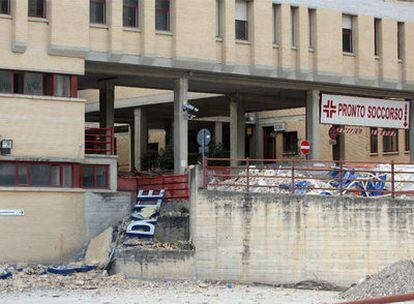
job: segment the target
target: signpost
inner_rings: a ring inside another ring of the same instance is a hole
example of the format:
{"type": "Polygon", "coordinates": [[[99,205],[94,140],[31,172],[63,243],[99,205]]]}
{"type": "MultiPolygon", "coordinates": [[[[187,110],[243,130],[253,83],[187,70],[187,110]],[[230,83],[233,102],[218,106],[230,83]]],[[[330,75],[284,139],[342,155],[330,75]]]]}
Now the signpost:
{"type": "Polygon", "coordinates": [[[300,145],[300,149],[301,153],[305,154],[303,155],[307,155],[309,154],[311,149],[311,145],[309,141],[305,140],[303,140],[300,145]]]}
{"type": "Polygon", "coordinates": [[[210,144],[212,136],[210,131],[207,129],[202,129],[198,132],[197,137],[197,142],[199,145],[199,153],[202,154],[203,158],[204,158],[205,153],[208,153],[208,145],[210,144]]]}
{"type": "Polygon", "coordinates": [[[361,126],[400,129],[409,129],[409,124],[410,102],[406,101],[399,101],[388,99],[369,98],[352,96],[336,95],[322,94],[321,100],[320,117],[320,123],[325,124],[348,126],[361,126]]]}

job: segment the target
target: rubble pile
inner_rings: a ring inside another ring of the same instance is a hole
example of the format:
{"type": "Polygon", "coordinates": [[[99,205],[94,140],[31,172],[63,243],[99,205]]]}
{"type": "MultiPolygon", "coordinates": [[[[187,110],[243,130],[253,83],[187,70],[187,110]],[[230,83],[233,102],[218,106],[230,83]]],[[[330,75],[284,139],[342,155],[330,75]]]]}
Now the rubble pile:
{"type": "MultiPolygon", "coordinates": [[[[315,164],[315,170],[309,171],[300,170],[298,167],[295,173],[295,194],[338,196],[342,188],[342,194],[349,195],[366,197],[379,196],[390,196],[391,186],[391,166],[383,164],[371,169],[372,172],[358,172],[358,169],[347,167],[343,167],[342,178],[338,169],[333,169],[322,164],[315,164]]],[[[249,191],[255,193],[292,193],[292,170],[288,167],[281,166],[274,169],[262,169],[252,166],[249,170],[249,177],[247,180],[247,170],[243,170],[239,171],[238,176],[229,178],[217,177],[210,178],[208,188],[212,190],[240,192],[246,191],[248,183],[249,185],[249,191]]],[[[395,191],[414,191],[414,174],[409,173],[414,171],[414,166],[406,165],[395,165],[395,191]]]]}
{"type": "Polygon", "coordinates": [[[402,260],[391,265],[385,268],[378,273],[365,278],[342,293],[342,297],[351,300],[358,300],[385,296],[406,294],[414,292],[414,262],[410,260],[402,260]]]}
{"type": "Polygon", "coordinates": [[[164,242],[158,242],[152,239],[127,238],[122,244],[117,247],[120,249],[131,247],[140,249],[155,250],[194,250],[194,245],[189,241],[179,241],[166,243],[164,242]]]}
{"type": "Polygon", "coordinates": [[[134,282],[126,280],[124,276],[120,274],[109,276],[106,270],[94,270],[83,273],[75,273],[68,275],[51,274],[48,270],[48,266],[41,265],[21,267],[22,266],[3,265],[0,270],[0,274],[6,272],[11,274],[7,279],[0,279],[0,293],[21,292],[25,292],[35,290],[53,291],[74,290],[91,290],[115,287],[119,289],[133,287],[134,282]]]}

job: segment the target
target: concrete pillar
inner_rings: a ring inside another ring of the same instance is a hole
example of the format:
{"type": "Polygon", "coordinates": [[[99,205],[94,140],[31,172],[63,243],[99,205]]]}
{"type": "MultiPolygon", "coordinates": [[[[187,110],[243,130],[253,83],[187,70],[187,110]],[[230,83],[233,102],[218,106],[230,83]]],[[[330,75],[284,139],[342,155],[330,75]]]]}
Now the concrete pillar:
{"type": "Polygon", "coordinates": [[[214,136],[215,140],[215,144],[220,145],[224,144],[223,143],[223,123],[221,122],[215,122],[215,131],[214,136]]]}
{"type": "Polygon", "coordinates": [[[410,123],[409,138],[409,142],[410,148],[409,146],[410,152],[410,163],[414,163],[414,103],[412,102],[411,101],[410,108],[410,123]]]}
{"type": "Polygon", "coordinates": [[[101,86],[99,90],[99,98],[100,120],[100,128],[114,128],[114,107],[115,91],[115,87],[114,82],[110,80],[100,82],[101,86]]]}
{"type": "Polygon", "coordinates": [[[135,167],[138,171],[142,170],[142,158],[147,151],[148,137],[147,116],[144,109],[140,108],[135,108],[134,111],[134,157],[135,167]]]}
{"type": "Polygon", "coordinates": [[[315,90],[312,91],[307,91],[306,98],[306,138],[311,144],[311,152],[309,158],[313,160],[320,160],[320,120],[319,116],[320,96],[320,92],[315,90]]]}
{"type": "Polygon", "coordinates": [[[257,159],[261,158],[260,153],[260,138],[261,138],[259,133],[260,127],[260,123],[259,125],[260,119],[259,114],[257,111],[255,114],[255,129],[254,134],[255,150],[254,148],[255,153],[254,154],[256,159],[257,159]]]}
{"type": "Polygon", "coordinates": [[[135,123],[131,123],[130,125],[129,123],[129,129],[130,141],[129,139],[130,145],[129,143],[130,151],[130,160],[129,164],[130,166],[129,170],[132,171],[135,169],[135,123]]]}
{"type": "Polygon", "coordinates": [[[176,80],[174,92],[174,159],[174,170],[175,174],[183,174],[188,166],[188,120],[187,113],[184,109],[184,105],[188,100],[188,78],[184,76],[177,80],[176,80]]]}
{"type": "Polygon", "coordinates": [[[243,103],[240,97],[236,96],[230,98],[230,155],[231,159],[241,159],[245,158],[245,128],[246,124],[245,117],[245,112],[244,108],[243,103]]]}

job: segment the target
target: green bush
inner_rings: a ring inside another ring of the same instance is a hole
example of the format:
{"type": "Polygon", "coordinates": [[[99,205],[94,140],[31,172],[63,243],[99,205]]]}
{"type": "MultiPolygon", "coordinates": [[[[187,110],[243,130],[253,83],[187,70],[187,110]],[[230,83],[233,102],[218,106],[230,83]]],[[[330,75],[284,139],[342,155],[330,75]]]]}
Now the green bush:
{"type": "Polygon", "coordinates": [[[170,170],[174,169],[174,154],[173,147],[169,145],[167,145],[165,149],[166,150],[161,150],[160,156],[159,159],[159,163],[160,169],[165,170],[170,170]]]}

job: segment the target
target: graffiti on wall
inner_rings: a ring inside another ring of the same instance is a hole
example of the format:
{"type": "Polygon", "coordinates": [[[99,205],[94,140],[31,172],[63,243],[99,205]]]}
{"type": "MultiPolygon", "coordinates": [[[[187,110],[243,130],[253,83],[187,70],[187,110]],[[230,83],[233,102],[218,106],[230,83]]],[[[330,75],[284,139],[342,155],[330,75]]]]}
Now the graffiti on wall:
{"type": "Polygon", "coordinates": [[[132,212],[131,217],[131,221],[126,230],[126,235],[142,238],[150,238],[154,237],[155,231],[155,227],[160,211],[161,206],[163,202],[165,192],[164,190],[156,191],[152,190],[146,191],[140,190],[137,196],[137,200],[132,212]]]}

